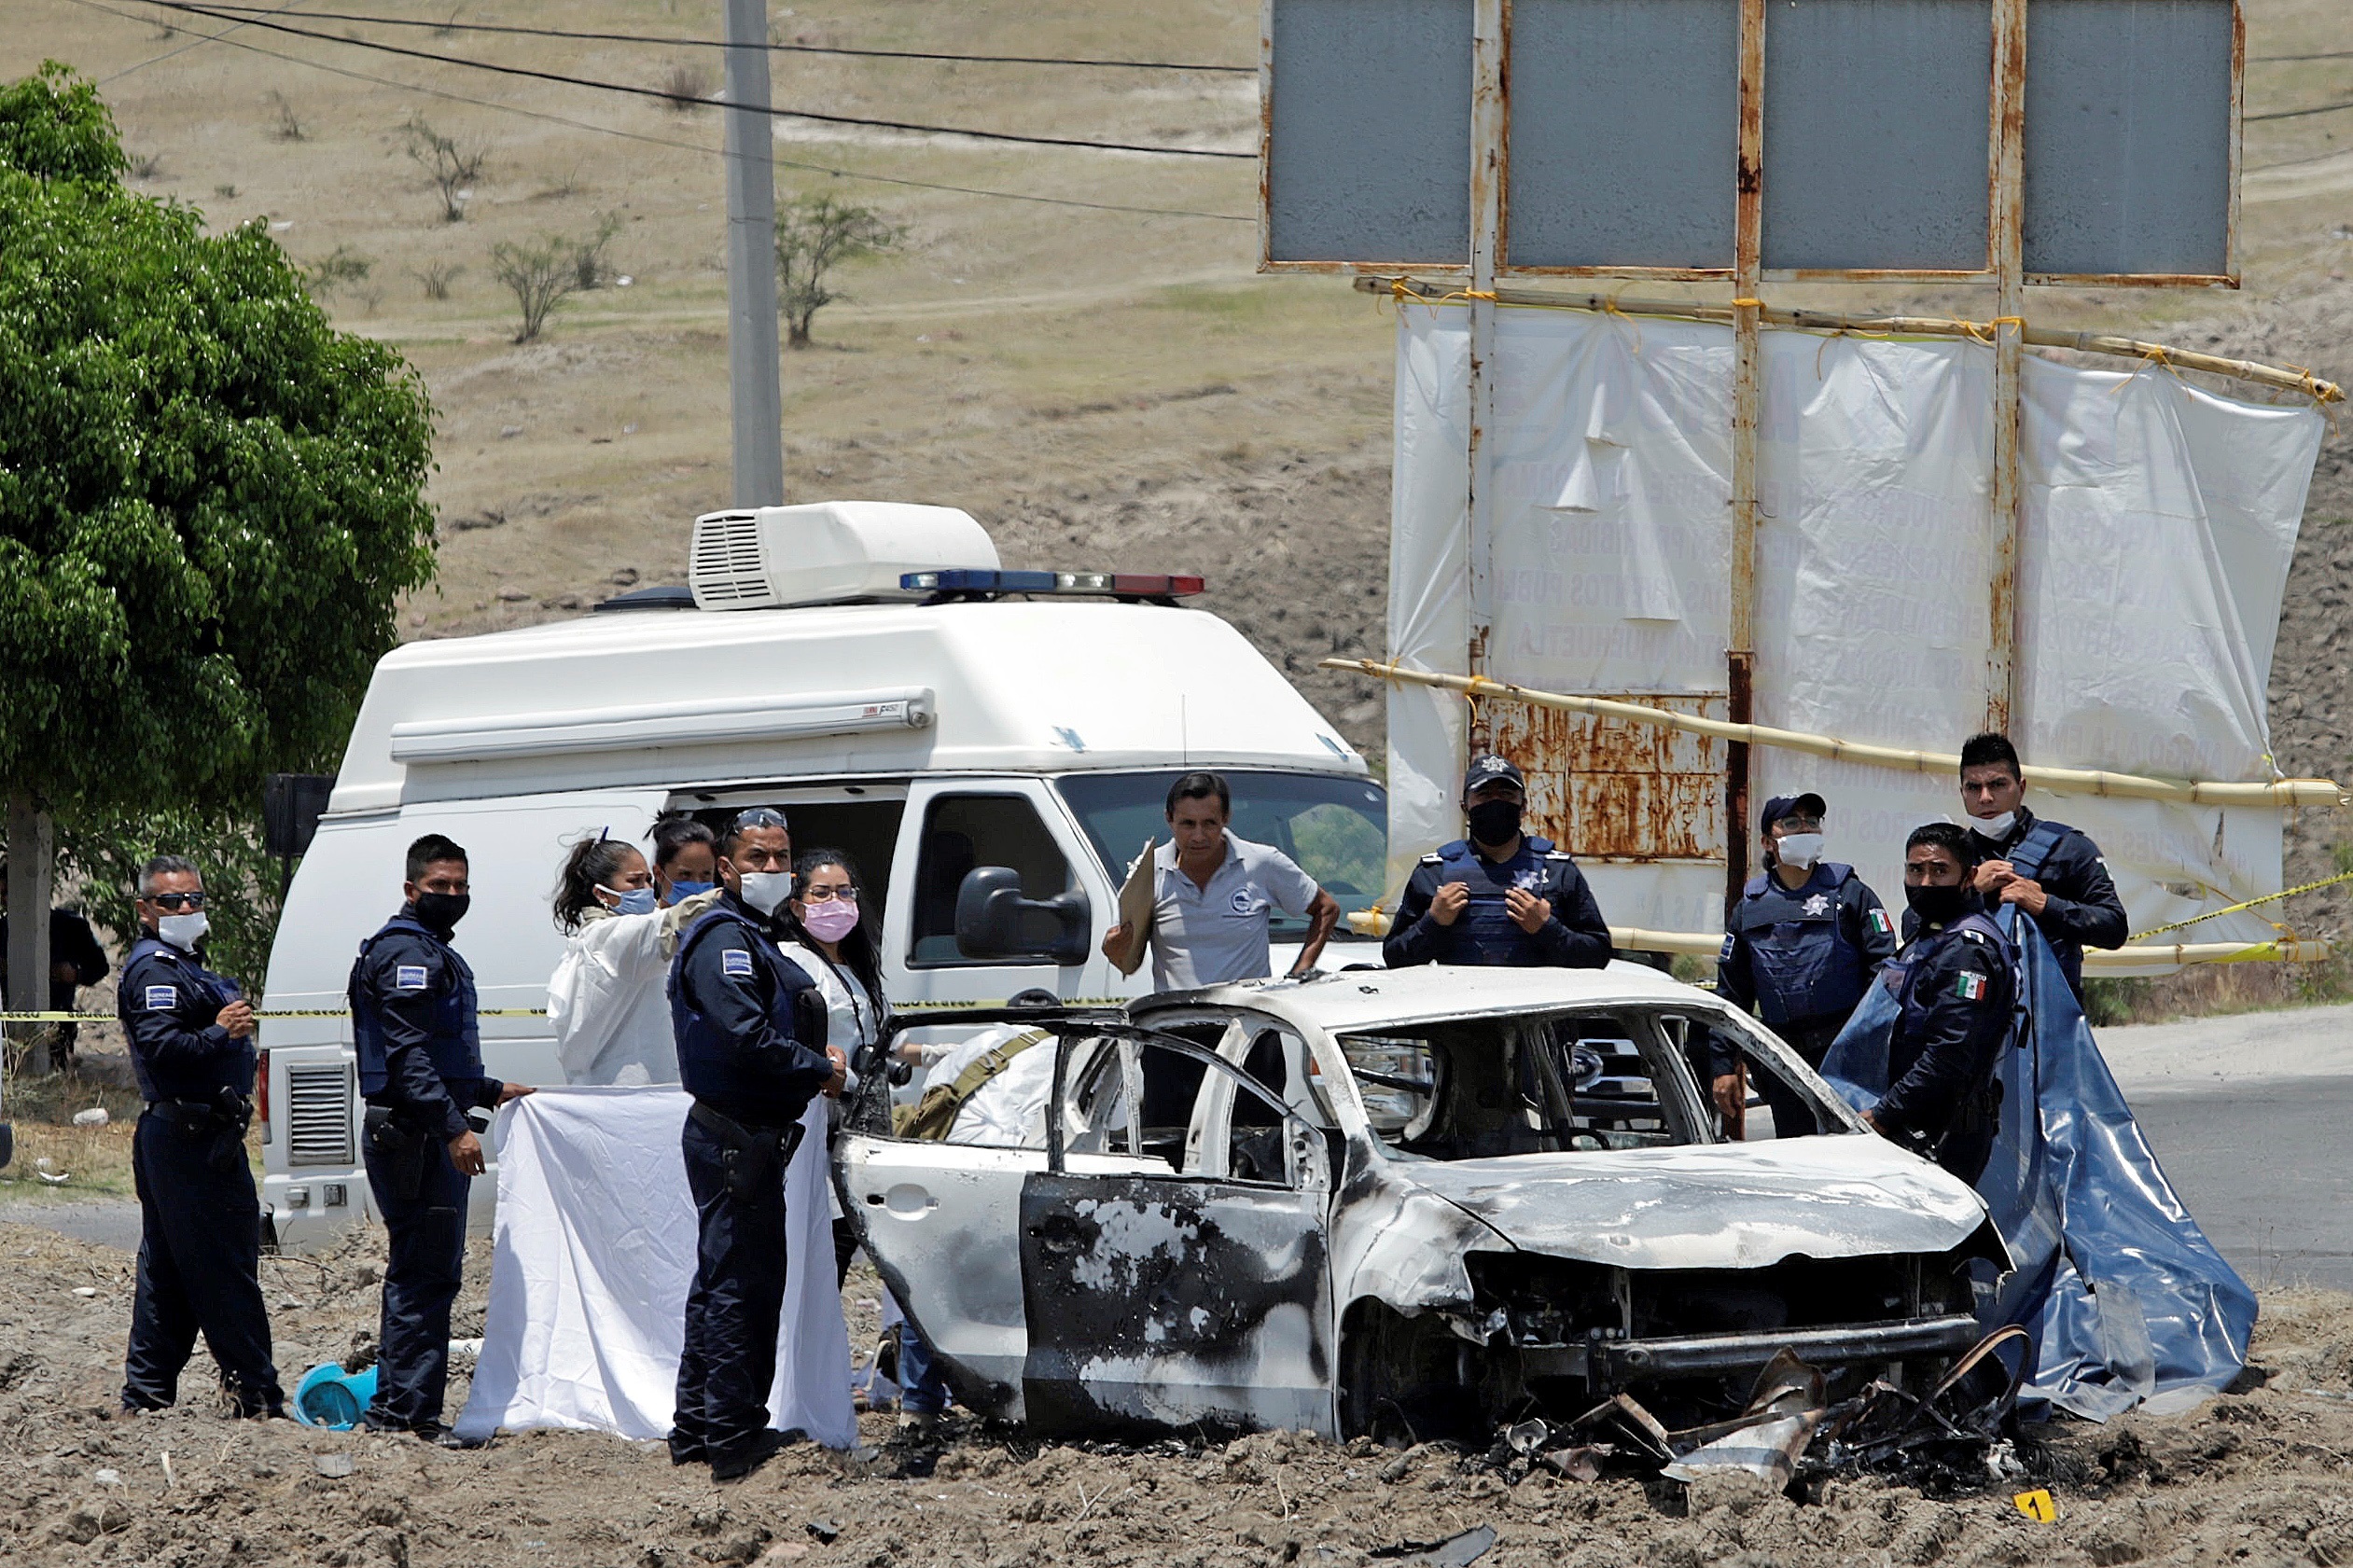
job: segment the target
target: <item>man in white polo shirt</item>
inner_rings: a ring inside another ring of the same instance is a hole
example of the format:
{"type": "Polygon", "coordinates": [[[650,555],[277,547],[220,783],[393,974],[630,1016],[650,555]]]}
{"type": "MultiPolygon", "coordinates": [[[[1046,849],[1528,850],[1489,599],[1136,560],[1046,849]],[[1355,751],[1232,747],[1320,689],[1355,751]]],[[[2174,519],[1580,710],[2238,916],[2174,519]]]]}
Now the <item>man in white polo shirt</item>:
{"type": "MultiPolygon", "coordinates": [[[[1171,787],[1165,807],[1172,839],[1153,851],[1155,866],[1152,924],[1149,935],[1156,991],[1181,990],[1267,977],[1272,969],[1269,927],[1273,909],[1310,920],[1310,929],[1290,975],[1311,972],[1340,916],[1340,905],[1295,863],[1274,847],[1239,839],[1228,831],[1232,797],[1226,780],[1212,771],[1183,774],[1171,787]]],[[[1123,923],[1106,934],[1104,951],[1118,963],[1131,934],[1123,923]]]]}

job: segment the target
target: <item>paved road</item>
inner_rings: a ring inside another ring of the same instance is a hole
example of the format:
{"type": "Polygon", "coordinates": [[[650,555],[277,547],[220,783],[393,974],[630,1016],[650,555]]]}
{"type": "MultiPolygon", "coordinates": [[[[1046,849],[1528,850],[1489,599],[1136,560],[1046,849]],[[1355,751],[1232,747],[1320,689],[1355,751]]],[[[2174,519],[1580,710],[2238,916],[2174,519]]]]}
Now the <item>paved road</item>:
{"type": "Polygon", "coordinates": [[[2186,1207],[2250,1284],[2308,1283],[2353,1292],[2353,1006],[2338,1006],[2102,1031],[2099,1043],[2162,1164],[2186,1207]]]}
{"type": "MultiPolygon", "coordinates": [[[[2227,1257],[2257,1286],[2307,1282],[2353,1292],[2353,1006],[2104,1030],[2101,1047],[2181,1199],[2227,1257]]],[[[50,1225],[67,1235],[134,1251],[140,1235],[137,1205],[126,1200],[81,1202],[28,1201],[0,1205],[0,1219],[50,1225]]]]}

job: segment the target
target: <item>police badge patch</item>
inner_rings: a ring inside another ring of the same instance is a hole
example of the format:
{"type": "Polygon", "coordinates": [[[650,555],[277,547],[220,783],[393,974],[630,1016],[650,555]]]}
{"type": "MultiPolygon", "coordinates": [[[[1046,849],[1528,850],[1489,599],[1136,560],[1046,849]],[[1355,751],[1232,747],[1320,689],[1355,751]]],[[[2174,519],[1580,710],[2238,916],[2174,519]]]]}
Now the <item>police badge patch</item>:
{"type": "Polygon", "coordinates": [[[1803,907],[1803,912],[1808,916],[1817,916],[1827,913],[1830,908],[1830,901],[1827,895],[1817,893],[1809,897],[1803,907]]]}
{"type": "Polygon", "coordinates": [[[755,972],[751,952],[738,949],[729,949],[722,951],[722,973],[724,977],[740,978],[751,978],[755,972]]]}
{"type": "Polygon", "coordinates": [[[176,1006],[176,988],[172,985],[149,985],[145,988],[145,1006],[146,1010],[169,1010],[176,1006]]]}
{"type": "Polygon", "coordinates": [[[428,980],[427,967],[423,965],[396,965],[395,989],[402,991],[422,991],[427,988],[428,980]]]}

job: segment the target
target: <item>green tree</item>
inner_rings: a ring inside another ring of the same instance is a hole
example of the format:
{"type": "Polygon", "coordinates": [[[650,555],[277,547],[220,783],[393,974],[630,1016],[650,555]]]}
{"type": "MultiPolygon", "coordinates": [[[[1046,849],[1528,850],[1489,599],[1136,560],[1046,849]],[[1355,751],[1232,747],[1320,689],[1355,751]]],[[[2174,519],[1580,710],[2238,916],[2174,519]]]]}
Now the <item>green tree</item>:
{"type": "MultiPolygon", "coordinates": [[[[208,237],[197,210],[127,191],[113,120],[89,82],[54,63],[0,91],[0,786],[15,808],[54,811],[69,844],[109,819],[175,812],[251,814],[264,772],[332,763],[376,659],[396,643],[396,602],[434,574],[433,519],[422,493],[430,469],[431,409],[419,375],[390,347],[334,330],[261,222],[208,237]]],[[[10,907],[26,908],[42,890],[17,882],[10,907]]]]}
{"type": "Polygon", "coordinates": [[[821,195],[794,201],[778,212],[775,231],[780,311],[787,325],[787,347],[799,349],[810,346],[813,317],[819,309],[842,297],[830,290],[828,277],[838,264],[895,251],[904,243],[905,229],[888,222],[875,210],[821,195]]]}

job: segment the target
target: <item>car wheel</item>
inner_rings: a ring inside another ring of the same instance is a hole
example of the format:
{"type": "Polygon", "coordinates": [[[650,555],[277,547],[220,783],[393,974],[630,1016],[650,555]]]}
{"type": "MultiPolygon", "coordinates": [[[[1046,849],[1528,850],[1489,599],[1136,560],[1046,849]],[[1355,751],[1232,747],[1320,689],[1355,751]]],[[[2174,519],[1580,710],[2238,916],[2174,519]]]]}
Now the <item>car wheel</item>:
{"type": "Polygon", "coordinates": [[[1376,1302],[1362,1301],[1351,1308],[1342,1326],[1340,1420],[1343,1438],[1365,1436],[1394,1449],[1439,1439],[1480,1442],[1488,1427],[1481,1386],[1486,1353],[1457,1337],[1434,1316],[1408,1317],[1376,1302]]]}

